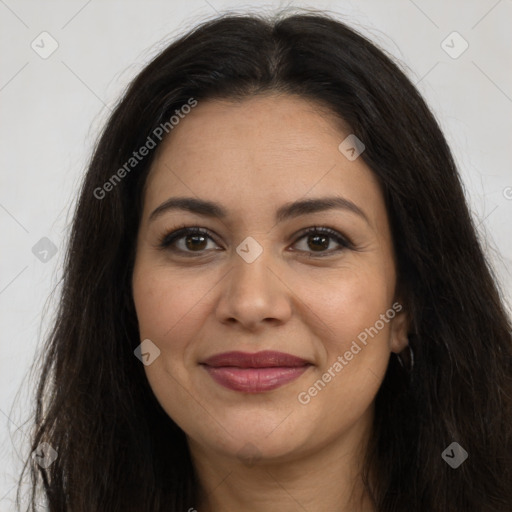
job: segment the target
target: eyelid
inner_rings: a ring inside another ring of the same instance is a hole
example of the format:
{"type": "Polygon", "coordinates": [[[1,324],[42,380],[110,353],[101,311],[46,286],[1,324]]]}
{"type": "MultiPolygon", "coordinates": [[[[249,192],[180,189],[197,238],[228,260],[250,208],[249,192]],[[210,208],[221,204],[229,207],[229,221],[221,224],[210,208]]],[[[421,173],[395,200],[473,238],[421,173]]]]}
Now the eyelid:
{"type": "Polygon", "coordinates": [[[218,245],[219,245],[215,238],[210,230],[198,226],[188,225],[181,225],[170,231],[167,231],[160,237],[156,246],[159,249],[168,250],[170,245],[174,242],[188,235],[202,235],[211,239],[218,245]]]}
{"type": "Polygon", "coordinates": [[[315,225],[304,229],[295,234],[293,238],[297,241],[305,236],[309,234],[324,234],[337,241],[339,244],[348,248],[355,249],[355,245],[350,238],[336,229],[332,228],[327,225],[315,225]]]}
{"type": "MultiPolygon", "coordinates": [[[[355,250],[355,246],[349,237],[341,233],[337,230],[326,225],[321,226],[313,225],[300,231],[292,236],[293,243],[294,245],[303,238],[309,235],[325,235],[338,244],[341,248],[325,251],[321,251],[317,253],[308,251],[294,250],[294,252],[301,253],[308,253],[310,257],[321,257],[339,253],[343,250],[348,249],[355,250]]],[[[160,239],[156,247],[162,250],[169,250],[189,256],[194,256],[194,251],[185,251],[170,247],[174,242],[183,238],[188,235],[202,235],[212,240],[219,245],[214,234],[209,230],[196,225],[181,225],[172,230],[165,233],[160,239]]],[[[195,252],[197,257],[199,257],[205,254],[205,250],[195,252]]]]}

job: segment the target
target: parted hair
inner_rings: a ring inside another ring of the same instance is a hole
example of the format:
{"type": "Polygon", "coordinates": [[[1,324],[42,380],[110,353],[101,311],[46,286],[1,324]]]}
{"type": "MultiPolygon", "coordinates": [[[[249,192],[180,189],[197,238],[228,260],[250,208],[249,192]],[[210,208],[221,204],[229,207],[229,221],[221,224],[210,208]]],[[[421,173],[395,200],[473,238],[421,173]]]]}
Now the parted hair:
{"type": "Polygon", "coordinates": [[[94,194],[173,113],[192,98],[199,101],[218,98],[239,100],[268,91],[296,95],[316,102],[343,120],[366,147],[361,157],[380,181],[390,219],[401,300],[411,319],[409,342],[414,354],[414,367],[406,372],[393,356],[376,398],[373,432],[364,461],[363,480],[377,512],[510,512],[512,508],[512,348],[511,325],[502,292],[480,241],[452,154],[434,116],[404,71],[381,48],[340,20],[321,12],[266,16],[226,14],[202,23],[170,44],[137,74],[119,101],[99,137],[82,182],[69,235],[57,311],[40,362],[31,449],[47,441],[59,455],[46,469],[28,458],[23,472],[30,474],[33,512],[40,493],[46,497],[50,512],[183,512],[197,505],[200,488],[184,434],[157,402],[134,350],[140,341],[131,283],[144,186],[155,152],[151,152],[101,199],[94,194]],[[470,456],[455,470],[440,455],[453,441],[459,443],[470,456]]]}

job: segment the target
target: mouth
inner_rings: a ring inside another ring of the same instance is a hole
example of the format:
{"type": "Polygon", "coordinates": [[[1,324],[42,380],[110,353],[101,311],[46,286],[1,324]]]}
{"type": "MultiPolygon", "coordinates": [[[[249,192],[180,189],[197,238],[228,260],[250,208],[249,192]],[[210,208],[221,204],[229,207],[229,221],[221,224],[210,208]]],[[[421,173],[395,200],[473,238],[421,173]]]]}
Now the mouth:
{"type": "Polygon", "coordinates": [[[286,353],[271,351],[264,351],[256,353],[228,352],[212,356],[200,363],[215,382],[231,390],[248,393],[259,393],[272,390],[280,387],[287,383],[296,379],[306,371],[312,364],[306,360],[286,353]]]}

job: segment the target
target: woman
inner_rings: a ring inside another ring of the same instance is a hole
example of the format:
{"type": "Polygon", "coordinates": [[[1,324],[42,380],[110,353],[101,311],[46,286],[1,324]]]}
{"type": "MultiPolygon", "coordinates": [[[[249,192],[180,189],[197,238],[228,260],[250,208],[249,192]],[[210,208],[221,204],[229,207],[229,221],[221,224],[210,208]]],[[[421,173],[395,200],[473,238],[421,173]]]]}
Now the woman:
{"type": "Polygon", "coordinates": [[[34,489],[42,482],[51,511],[352,511],[437,511],[512,511],[511,430],[512,421],[511,328],[495,279],[480,246],[451,153],[435,120],[415,88],[383,52],[347,26],[322,14],[267,18],[252,16],[223,16],[202,25],[169,46],[137,76],[112,115],[97,146],[82,187],[72,229],[59,312],[44,356],[30,466],[34,489]]]}

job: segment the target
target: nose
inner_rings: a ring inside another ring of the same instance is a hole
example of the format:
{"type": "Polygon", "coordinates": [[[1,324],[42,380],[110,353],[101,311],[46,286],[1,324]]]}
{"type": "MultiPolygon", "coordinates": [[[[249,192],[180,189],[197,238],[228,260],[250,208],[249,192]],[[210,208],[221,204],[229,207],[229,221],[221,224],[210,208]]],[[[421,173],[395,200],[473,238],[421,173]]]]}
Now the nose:
{"type": "Polygon", "coordinates": [[[255,331],[264,327],[269,324],[281,325],[291,318],[292,308],[292,293],[284,275],[279,270],[279,265],[272,261],[272,257],[270,249],[265,249],[252,263],[247,261],[236,252],[233,253],[231,270],[225,275],[220,284],[220,296],[216,310],[217,319],[222,323],[229,324],[235,324],[247,330],[255,331]]]}

